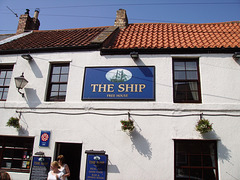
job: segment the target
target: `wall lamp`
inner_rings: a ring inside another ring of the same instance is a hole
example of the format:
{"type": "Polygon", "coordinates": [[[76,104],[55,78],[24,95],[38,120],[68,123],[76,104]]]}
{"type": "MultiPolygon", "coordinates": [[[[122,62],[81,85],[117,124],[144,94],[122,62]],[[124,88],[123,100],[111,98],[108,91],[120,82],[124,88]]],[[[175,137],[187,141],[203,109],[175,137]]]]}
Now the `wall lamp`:
{"type": "Polygon", "coordinates": [[[33,60],[32,56],[29,54],[24,54],[20,56],[22,57],[22,58],[29,61],[33,60]]]}
{"type": "Polygon", "coordinates": [[[24,93],[20,92],[20,89],[23,89],[26,85],[28,82],[24,77],[24,73],[22,73],[22,75],[18,77],[15,77],[15,81],[16,87],[18,90],[18,91],[22,96],[23,97],[24,97],[24,93]]]}
{"type": "Polygon", "coordinates": [[[130,52],[130,55],[133,60],[137,60],[139,57],[139,56],[138,52],[132,51],[134,52],[130,52]]]}
{"type": "Polygon", "coordinates": [[[234,60],[240,60],[240,52],[235,52],[232,57],[233,57],[234,60]]]}

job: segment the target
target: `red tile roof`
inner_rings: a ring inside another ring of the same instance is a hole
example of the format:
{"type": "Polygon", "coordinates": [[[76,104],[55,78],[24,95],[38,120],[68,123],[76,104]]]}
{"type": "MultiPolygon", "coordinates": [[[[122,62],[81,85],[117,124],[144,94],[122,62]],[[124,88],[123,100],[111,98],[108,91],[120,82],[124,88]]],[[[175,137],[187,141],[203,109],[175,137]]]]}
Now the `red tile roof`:
{"type": "Polygon", "coordinates": [[[121,30],[114,42],[114,43],[109,46],[106,46],[107,49],[143,49],[176,48],[240,48],[240,21],[236,21],[234,22],[217,23],[205,24],[183,24],[161,23],[130,24],[129,26],[121,30]]]}
{"type": "Polygon", "coordinates": [[[56,48],[77,47],[84,47],[89,46],[91,45],[91,41],[107,28],[108,27],[98,27],[96,28],[81,28],[77,29],[57,30],[53,30],[39,31],[37,30],[25,36],[4,44],[0,45],[0,52],[5,50],[12,50],[10,51],[19,50],[39,49],[52,48],[56,48]]]}

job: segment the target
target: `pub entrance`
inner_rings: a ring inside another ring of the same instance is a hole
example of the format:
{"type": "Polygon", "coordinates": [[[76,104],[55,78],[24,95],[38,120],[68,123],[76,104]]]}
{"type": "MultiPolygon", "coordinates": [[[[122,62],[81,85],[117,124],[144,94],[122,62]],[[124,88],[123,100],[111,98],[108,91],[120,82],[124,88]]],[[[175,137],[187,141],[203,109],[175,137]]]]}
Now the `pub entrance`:
{"type": "Polygon", "coordinates": [[[62,143],[56,142],[55,151],[55,158],[53,159],[57,160],[57,156],[59,155],[63,155],[65,159],[65,163],[68,164],[70,170],[71,176],[67,179],[70,180],[79,180],[80,171],[80,167],[82,150],[82,144],[76,143],[62,143]]]}

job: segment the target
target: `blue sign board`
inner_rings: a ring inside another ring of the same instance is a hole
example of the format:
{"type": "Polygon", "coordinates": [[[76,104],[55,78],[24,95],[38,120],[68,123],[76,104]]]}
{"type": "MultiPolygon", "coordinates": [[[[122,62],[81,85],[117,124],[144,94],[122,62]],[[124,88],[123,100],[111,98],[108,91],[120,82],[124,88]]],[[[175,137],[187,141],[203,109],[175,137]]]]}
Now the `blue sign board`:
{"type": "Polygon", "coordinates": [[[41,131],[40,138],[39,146],[48,147],[49,145],[50,137],[50,133],[52,132],[48,131],[41,131]]]}
{"type": "Polygon", "coordinates": [[[37,156],[33,156],[32,163],[30,178],[30,180],[46,180],[48,175],[48,173],[50,170],[51,157],[45,157],[37,156]]]}
{"type": "Polygon", "coordinates": [[[155,68],[152,66],[148,67],[144,66],[138,67],[131,67],[128,66],[124,67],[85,67],[84,85],[83,89],[82,100],[155,100],[155,68]]]}
{"type": "Polygon", "coordinates": [[[85,180],[106,180],[107,174],[107,169],[108,157],[107,155],[99,154],[87,154],[87,160],[86,169],[85,180]]]}

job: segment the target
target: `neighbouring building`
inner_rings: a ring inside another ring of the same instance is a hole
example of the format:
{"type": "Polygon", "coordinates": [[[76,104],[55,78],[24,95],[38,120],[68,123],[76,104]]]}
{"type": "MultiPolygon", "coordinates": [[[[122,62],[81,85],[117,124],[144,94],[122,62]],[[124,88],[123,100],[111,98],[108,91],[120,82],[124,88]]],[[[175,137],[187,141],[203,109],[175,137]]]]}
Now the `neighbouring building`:
{"type": "Polygon", "coordinates": [[[139,23],[129,24],[127,15],[125,10],[119,9],[113,26],[55,30],[39,30],[38,12],[31,18],[28,11],[20,17],[18,29],[15,35],[0,41],[0,160],[1,170],[6,170],[14,180],[34,179],[34,174],[39,171],[40,176],[44,176],[49,166],[49,162],[55,160],[59,154],[63,154],[71,171],[70,180],[85,179],[132,180],[225,180],[238,179],[240,175],[239,155],[240,149],[240,84],[240,21],[202,24],[152,23],[139,23]],[[196,125],[201,120],[210,123],[207,130],[212,128],[211,132],[201,133],[196,130],[196,125]],[[23,87],[16,88],[15,80],[28,83],[23,87]],[[13,127],[6,126],[10,121],[21,125],[13,127]],[[122,130],[135,127],[132,131],[122,130]],[[124,120],[124,125],[119,121],[124,120]]]}

